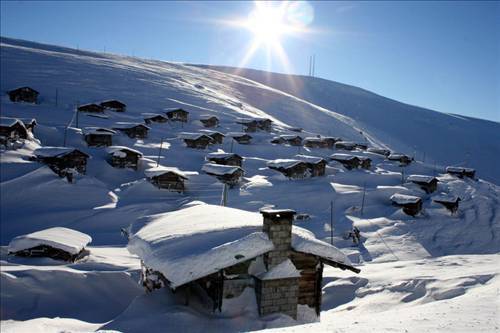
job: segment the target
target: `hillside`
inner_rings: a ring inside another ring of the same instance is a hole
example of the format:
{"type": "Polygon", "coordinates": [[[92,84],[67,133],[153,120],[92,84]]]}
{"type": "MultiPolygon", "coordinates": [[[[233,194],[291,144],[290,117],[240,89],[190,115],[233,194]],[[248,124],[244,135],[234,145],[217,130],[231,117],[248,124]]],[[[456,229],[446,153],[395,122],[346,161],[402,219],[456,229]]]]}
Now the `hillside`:
{"type": "Polygon", "coordinates": [[[303,88],[294,92],[282,75],[269,73],[270,83],[258,71],[243,71],[239,76],[225,73],[228,69],[202,67],[83,51],[6,38],[1,38],[1,117],[36,118],[35,139],[22,141],[17,149],[3,149],[0,153],[1,305],[2,331],[89,331],[105,329],[129,332],[164,331],[165,326],[180,331],[205,332],[228,332],[267,329],[342,332],[357,324],[358,331],[372,331],[375,322],[397,314],[402,320],[382,323],[381,330],[415,331],[491,330],[499,325],[493,297],[500,281],[500,187],[496,166],[500,152],[497,123],[448,115],[399,103],[359,89],[320,79],[293,77],[303,88]],[[194,201],[220,205],[223,192],[222,183],[202,170],[206,154],[222,150],[242,155],[245,174],[240,184],[227,190],[227,206],[255,212],[265,206],[294,209],[305,217],[294,224],[312,232],[317,238],[339,247],[362,272],[358,275],[327,267],[324,272],[321,323],[314,318],[299,318],[298,322],[282,315],[259,318],[250,293],[234,299],[219,313],[213,313],[197,301],[186,307],[176,294],[163,290],[146,294],[138,283],[142,263],[126,249],[127,239],[120,230],[136,231],[144,217],[176,210],[194,201]],[[302,136],[332,136],[411,154],[414,149],[427,155],[404,167],[404,177],[414,173],[438,177],[437,191],[429,194],[402,177],[400,164],[359,148],[351,153],[372,160],[371,168],[350,170],[329,158],[331,154],[345,152],[338,149],[301,147],[270,143],[276,135],[295,134],[293,127],[303,128],[302,136]],[[17,258],[8,255],[6,246],[13,237],[53,226],[65,226],[92,235],[89,258],[69,265],[48,259],[17,258]],[[189,111],[189,122],[152,123],[147,138],[139,139],[120,134],[113,136],[113,144],[134,148],[144,155],[137,170],[112,168],[104,148],[86,146],[81,130],[88,126],[112,127],[118,122],[144,123],[143,113],[163,113],[170,107],[182,107],[189,111]],[[239,144],[226,137],[223,144],[214,144],[205,149],[189,149],[179,137],[181,132],[198,132],[204,128],[199,120],[202,115],[216,115],[220,121],[216,130],[226,134],[243,130],[236,120],[240,117],[267,117],[273,120],[272,130],[253,133],[250,145],[239,144]],[[77,175],[73,184],[57,176],[50,168],[29,158],[41,146],[60,146],[65,143],[90,155],[85,175],[77,175]],[[326,175],[292,180],[267,167],[269,160],[293,158],[297,153],[327,158],[326,175]],[[145,170],[158,164],[180,169],[188,176],[183,194],[157,188],[145,178],[145,170]],[[75,112],[75,106],[115,98],[128,104],[125,113],[107,111],[101,116],[75,112]],[[390,197],[396,193],[420,196],[424,210],[414,218],[391,204],[390,197]],[[39,104],[12,103],[4,92],[26,84],[40,92],[39,104]],[[464,165],[464,147],[470,148],[469,165],[477,168],[478,179],[458,178],[443,172],[446,164],[464,165]],[[461,197],[459,212],[453,214],[432,200],[441,195],[461,197]],[[357,247],[345,236],[355,226],[360,229],[363,242],[357,247]]]}

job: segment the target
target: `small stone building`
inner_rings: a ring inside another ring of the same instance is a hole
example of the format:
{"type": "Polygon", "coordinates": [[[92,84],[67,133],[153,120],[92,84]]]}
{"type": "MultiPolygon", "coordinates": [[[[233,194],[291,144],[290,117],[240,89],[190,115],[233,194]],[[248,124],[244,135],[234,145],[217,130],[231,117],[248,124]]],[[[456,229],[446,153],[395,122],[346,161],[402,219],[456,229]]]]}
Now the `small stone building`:
{"type": "Polygon", "coordinates": [[[201,115],[200,117],[200,121],[204,127],[211,128],[209,127],[214,127],[218,126],[219,122],[219,120],[216,116],[210,115],[201,115]]]}
{"type": "Polygon", "coordinates": [[[90,103],[88,104],[80,105],[78,108],[78,112],[99,113],[103,113],[104,111],[104,107],[100,105],[94,103],[90,103]]]}
{"type": "Polygon", "coordinates": [[[370,147],[372,148],[367,148],[367,150],[368,152],[380,155],[387,157],[391,154],[391,151],[387,149],[380,148],[376,148],[370,147]]]}
{"type": "Polygon", "coordinates": [[[422,199],[419,197],[397,193],[392,195],[390,199],[395,206],[401,207],[404,213],[413,217],[417,215],[422,209],[422,199]]]}
{"type": "Polygon", "coordinates": [[[37,149],[34,151],[35,159],[36,160],[47,165],[57,174],[61,177],[68,177],[68,181],[72,182],[72,169],[82,174],[86,173],[87,160],[90,156],[75,148],[63,147],[43,147],[37,149]]]}
{"type": "Polygon", "coordinates": [[[21,120],[16,118],[0,117],[0,136],[10,140],[28,139],[29,135],[28,130],[24,124],[21,120]]]}
{"type": "Polygon", "coordinates": [[[293,179],[299,179],[304,178],[310,175],[308,171],[308,167],[307,163],[299,160],[289,159],[276,159],[278,160],[268,161],[267,165],[269,169],[272,169],[280,172],[288,178],[293,179]]]}
{"type": "Polygon", "coordinates": [[[117,133],[113,130],[105,128],[93,127],[87,127],[83,129],[84,139],[88,146],[98,147],[101,146],[112,146],[112,137],[117,133]]]}
{"type": "Polygon", "coordinates": [[[215,152],[207,155],[206,158],[207,161],[212,162],[216,164],[223,165],[236,166],[241,167],[243,158],[239,155],[234,153],[219,152],[215,152]]]}
{"type": "Polygon", "coordinates": [[[202,133],[195,133],[181,132],[178,137],[183,140],[187,147],[191,148],[200,149],[206,149],[208,145],[209,145],[214,142],[213,141],[212,137],[202,133]]]}
{"type": "Polygon", "coordinates": [[[428,194],[429,194],[437,190],[438,179],[432,176],[418,175],[410,175],[407,179],[407,181],[411,182],[417,185],[428,194]]]}
{"type": "Polygon", "coordinates": [[[459,203],[461,200],[461,198],[454,196],[438,196],[433,198],[433,201],[437,203],[442,205],[453,214],[457,212],[459,207],[459,203]]]}
{"type": "Polygon", "coordinates": [[[22,87],[9,91],[8,92],[8,93],[10,101],[15,102],[23,102],[36,104],[39,93],[39,92],[29,87],[22,87]]]}
{"type": "Polygon", "coordinates": [[[475,178],[475,169],[463,167],[448,166],[446,169],[446,173],[462,178],[467,177],[473,179],[475,178]]]}
{"type": "Polygon", "coordinates": [[[118,122],[113,125],[112,129],[118,131],[125,133],[129,138],[137,138],[142,139],[147,137],[148,136],[148,132],[150,128],[144,124],[138,123],[118,122]]]}
{"type": "Polygon", "coordinates": [[[340,141],[335,143],[335,148],[341,150],[346,150],[351,151],[355,149],[356,147],[356,143],[352,142],[342,141],[340,141]]]}
{"type": "Polygon", "coordinates": [[[142,115],[146,124],[157,123],[164,123],[168,121],[169,119],[165,115],[152,113],[143,113],[142,115]]]}
{"type": "Polygon", "coordinates": [[[159,167],[150,168],[145,170],[145,174],[149,182],[150,182],[154,185],[160,189],[164,189],[181,193],[185,191],[185,182],[188,178],[186,174],[178,169],[174,167],[157,166],[159,167]]]}
{"type": "Polygon", "coordinates": [[[105,109],[108,110],[116,112],[125,112],[126,110],[126,104],[123,103],[117,100],[108,100],[100,103],[100,106],[105,109]]]}
{"type": "Polygon", "coordinates": [[[113,167],[120,168],[131,168],[137,171],[139,164],[139,162],[142,156],[142,153],[136,150],[132,149],[128,147],[120,146],[111,146],[105,149],[109,157],[108,161],[113,167]]]}
{"type": "Polygon", "coordinates": [[[209,136],[213,139],[213,144],[222,144],[224,139],[225,135],[217,131],[209,130],[202,129],[202,130],[198,131],[209,136]]]}
{"type": "Polygon", "coordinates": [[[348,154],[337,153],[332,155],[331,155],[330,159],[334,161],[336,161],[342,164],[346,169],[350,170],[358,168],[361,165],[360,160],[357,156],[352,155],[348,154]]]}
{"type": "Polygon", "coordinates": [[[296,159],[306,163],[307,166],[310,173],[311,177],[322,176],[326,175],[325,174],[327,162],[326,160],[320,157],[311,156],[303,155],[295,155],[296,159]]]}
{"type": "Polygon", "coordinates": [[[165,113],[170,121],[188,122],[188,118],[189,112],[181,108],[174,108],[170,109],[166,109],[165,113]]]}
{"type": "Polygon", "coordinates": [[[400,166],[406,166],[410,164],[411,163],[413,159],[410,157],[404,154],[394,153],[392,153],[386,158],[390,161],[395,161],[399,162],[400,166]]]}
{"type": "Polygon", "coordinates": [[[229,185],[232,187],[240,182],[241,178],[244,174],[244,172],[242,168],[238,166],[225,165],[221,165],[212,163],[208,163],[203,166],[202,169],[205,173],[209,175],[214,176],[221,182],[229,185]]]}
{"type": "Polygon", "coordinates": [[[240,144],[250,144],[253,137],[245,133],[234,132],[230,132],[225,135],[228,137],[230,137],[240,144]]]}

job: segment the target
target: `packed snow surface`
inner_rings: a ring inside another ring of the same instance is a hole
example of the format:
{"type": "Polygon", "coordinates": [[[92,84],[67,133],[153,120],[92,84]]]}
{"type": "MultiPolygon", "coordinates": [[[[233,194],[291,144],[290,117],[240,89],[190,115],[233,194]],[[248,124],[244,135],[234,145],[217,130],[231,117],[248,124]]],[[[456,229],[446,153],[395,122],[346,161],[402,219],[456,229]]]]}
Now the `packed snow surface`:
{"type": "Polygon", "coordinates": [[[258,278],[262,280],[268,280],[288,278],[296,278],[300,277],[300,273],[289,258],[269,270],[268,271],[258,275],[258,278]]]}
{"type": "Polygon", "coordinates": [[[420,175],[410,175],[409,177],[408,175],[407,181],[422,183],[430,183],[436,178],[432,176],[420,175]]]}

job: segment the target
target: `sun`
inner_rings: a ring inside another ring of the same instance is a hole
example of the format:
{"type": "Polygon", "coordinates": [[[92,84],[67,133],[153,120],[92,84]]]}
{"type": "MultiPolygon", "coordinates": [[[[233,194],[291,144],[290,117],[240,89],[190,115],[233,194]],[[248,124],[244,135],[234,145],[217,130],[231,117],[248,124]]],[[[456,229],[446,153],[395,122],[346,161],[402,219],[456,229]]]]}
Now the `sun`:
{"type": "Polygon", "coordinates": [[[278,7],[274,7],[265,2],[256,2],[255,9],[250,13],[246,22],[245,23],[246,28],[254,34],[254,38],[259,42],[262,42],[267,44],[278,43],[282,35],[289,32],[292,28],[285,23],[286,6],[282,5],[278,7]]]}

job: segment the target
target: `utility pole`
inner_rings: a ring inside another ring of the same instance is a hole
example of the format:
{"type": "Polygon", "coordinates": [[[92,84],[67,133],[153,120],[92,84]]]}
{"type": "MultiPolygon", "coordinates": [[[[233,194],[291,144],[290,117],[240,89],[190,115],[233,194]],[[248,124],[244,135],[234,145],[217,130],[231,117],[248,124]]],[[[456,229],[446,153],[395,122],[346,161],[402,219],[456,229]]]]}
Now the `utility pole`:
{"type": "Polygon", "coordinates": [[[76,127],[79,128],[79,101],[77,101],[76,106],[76,111],[75,109],[76,115],[76,127]]]}
{"type": "Polygon", "coordinates": [[[363,187],[362,205],[361,206],[361,216],[363,216],[364,205],[365,201],[366,186],[366,182],[364,182],[363,187]]]}
{"type": "Polygon", "coordinates": [[[227,185],[228,184],[224,183],[222,197],[221,202],[221,206],[224,206],[224,208],[227,204],[227,200],[228,190],[227,185]]]}
{"type": "Polygon", "coordinates": [[[163,140],[165,139],[161,138],[160,146],[157,160],[157,167],[158,167],[160,163],[160,159],[162,148],[163,140]]]}
{"type": "Polygon", "coordinates": [[[333,245],[333,200],[331,200],[330,205],[330,235],[331,245],[333,245]]]}

